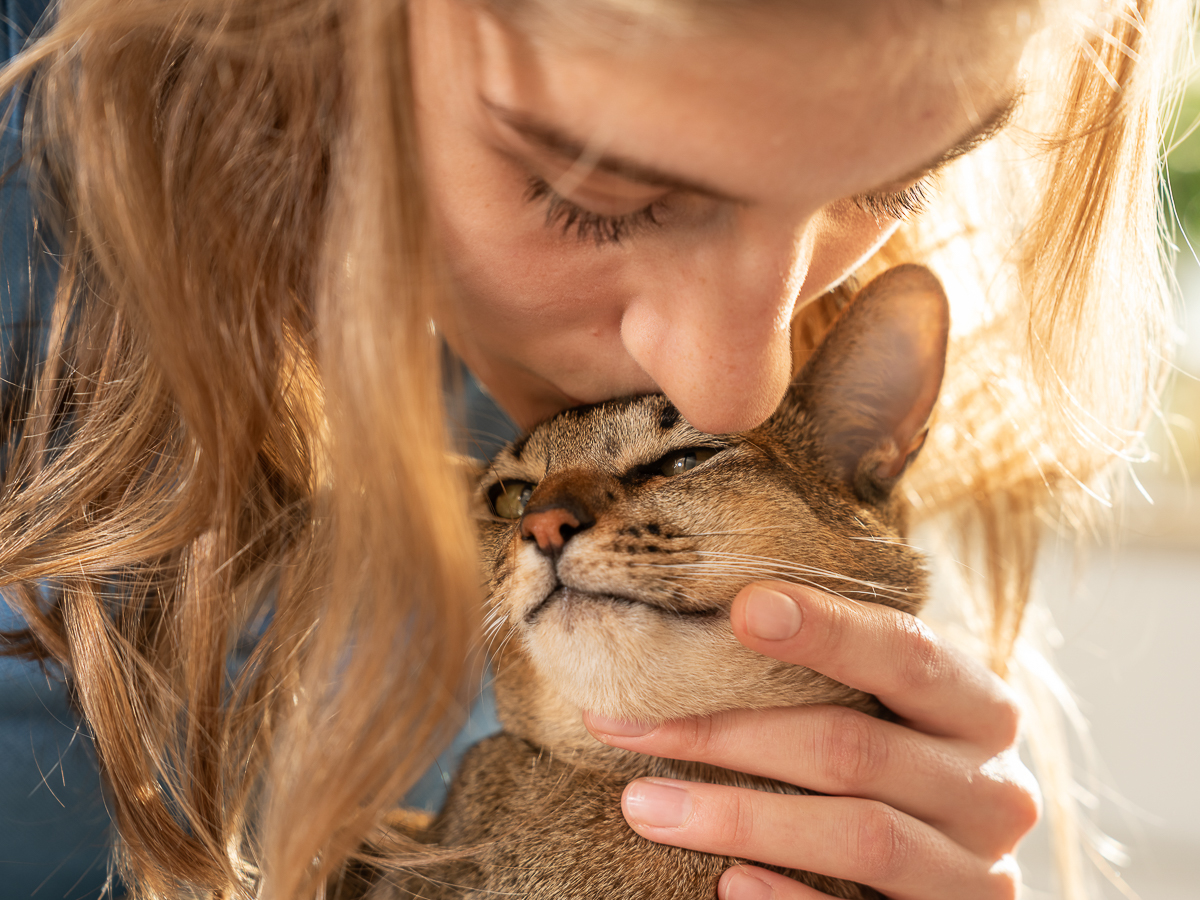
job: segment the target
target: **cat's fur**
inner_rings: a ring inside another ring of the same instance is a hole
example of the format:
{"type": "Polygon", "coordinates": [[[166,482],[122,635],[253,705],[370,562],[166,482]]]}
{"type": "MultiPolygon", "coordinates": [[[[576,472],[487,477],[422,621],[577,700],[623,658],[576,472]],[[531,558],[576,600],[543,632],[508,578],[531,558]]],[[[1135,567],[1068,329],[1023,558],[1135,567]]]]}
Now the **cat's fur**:
{"type": "MultiPolygon", "coordinates": [[[[489,621],[497,706],[505,731],[480,743],[466,757],[442,813],[422,838],[446,847],[474,848],[467,856],[412,876],[391,876],[375,888],[379,897],[700,900],[714,897],[717,879],[735,860],[655,844],[634,834],[620,814],[620,793],[630,779],[650,775],[733,784],[796,794],[798,788],[712,767],[634,754],[598,744],[580,723],[582,710],[644,722],[705,715],[728,709],[835,703],[880,715],[875,699],[811,671],[753,653],[733,638],[727,614],[736,592],[751,580],[779,579],[915,613],[925,595],[926,577],[919,555],[901,540],[902,521],[892,494],[897,480],[921,444],[942,377],[948,326],[945,299],[935,278],[920,267],[892,269],[858,294],[793,384],[775,416],[751,432],[717,437],[695,431],[663,396],[639,397],[563,412],[499,455],[479,486],[483,558],[489,581],[489,621]],[[520,481],[532,487],[520,520],[499,518],[488,501],[520,481]],[[663,476],[660,461],[692,447],[719,451],[684,474],[663,476]]],[[[809,873],[787,872],[823,891],[844,898],[878,897],[869,888],[809,873]]]]}

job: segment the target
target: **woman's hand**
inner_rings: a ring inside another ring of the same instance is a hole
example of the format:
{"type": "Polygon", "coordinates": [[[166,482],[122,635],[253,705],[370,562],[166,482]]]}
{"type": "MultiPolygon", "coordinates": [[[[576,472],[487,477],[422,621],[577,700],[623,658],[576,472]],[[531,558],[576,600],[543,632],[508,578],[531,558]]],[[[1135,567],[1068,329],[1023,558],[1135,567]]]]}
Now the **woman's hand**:
{"type": "MultiPolygon", "coordinates": [[[[739,594],[731,613],[734,633],[743,644],[768,656],[811,668],[878,697],[901,721],[889,723],[842,707],[824,706],[729,712],[707,718],[668,722],[652,729],[589,717],[585,724],[604,743],[667,758],[696,760],[797,785],[831,796],[780,795],[740,788],[658,779],[631,782],[623,794],[623,811],[632,828],[649,840],[867,883],[894,900],[1006,900],[1018,894],[1019,873],[1011,853],[1040,815],[1036,782],[1016,756],[1019,711],[1003,681],[943,642],[914,617],[880,605],[853,603],[789,584],[750,585],[739,594]]],[[[768,870],[746,865],[726,871],[719,884],[720,900],[808,900],[826,895],[768,870]]]]}

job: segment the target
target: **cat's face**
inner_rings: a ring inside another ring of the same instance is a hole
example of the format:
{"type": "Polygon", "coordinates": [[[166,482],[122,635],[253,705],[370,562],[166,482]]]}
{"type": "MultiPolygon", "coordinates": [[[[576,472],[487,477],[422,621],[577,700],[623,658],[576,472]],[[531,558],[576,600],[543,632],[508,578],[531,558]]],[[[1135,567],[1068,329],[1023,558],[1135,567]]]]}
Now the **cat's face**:
{"type": "Polygon", "coordinates": [[[855,600],[883,603],[912,613],[924,599],[925,577],[920,556],[902,541],[891,489],[921,445],[942,377],[948,328],[946,298],[930,272],[911,266],[890,270],[858,294],[788,391],[778,411],[759,428],[735,435],[709,436],[689,426],[665,397],[648,395],[562,412],[498,455],[477,489],[483,560],[489,584],[488,636],[497,676],[496,694],[508,730],[551,746],[579,723],[581,709],[613,717],[657,721],[730,709],[832,702],[868,708],[870,698],[806,669],[789,666],[746,649],[732,635],[728,612],[738,591],[751,581],[777,580],[809,585],[855,600]]]}
{"type": "Polygon", "coordinates": [[[853,692],[805,669],[785,665],[744,648],[732,635],[728,611],[737,592],[751,580],[772,579],[811,585],[849,597],[915,610],[924,593],[920,557],[903,544],[887,507],[869,506],[833,479],[817,459],[820,449],[803,422],[769,423],[745,434],[715,437],[691,429],[663,396],[649,396],[566,412],[533,432],[524,442],[501,453],[479,489],[486,566],[491,570],[489,620],[496,644],[511,642],[496,660],[501,681],[516,652],[533,665],[521,678],[534,678],[572,707],[620,717],[654,720],[704,714],[730,708],[854,701],[853,692]]]}

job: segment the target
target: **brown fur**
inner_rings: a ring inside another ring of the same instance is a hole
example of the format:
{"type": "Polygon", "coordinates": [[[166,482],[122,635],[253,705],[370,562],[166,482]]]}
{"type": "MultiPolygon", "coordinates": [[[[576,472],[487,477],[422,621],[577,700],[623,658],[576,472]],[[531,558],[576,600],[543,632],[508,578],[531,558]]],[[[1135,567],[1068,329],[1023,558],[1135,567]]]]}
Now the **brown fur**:
{"type": "MultiPolygon", "coordinates": [[[[850,304],[770,421],[741,435],[711,436],[692,429],[662,396],[638,397],[565,412],[500,454],[478,488],[484,563],[489,572],[489,617],[498,710],[506,731],[475,746],[464,763],[442,814],[423,835],[425,841],[472,851],[463,858],[382,885],[377,896],[435,898],[499,896],[540,900],[710,899],[722,872],[737,861],[652,843],[633,833],[620,814],[620,794],[628,780],[649,774],[795,793],[801,789],[703,765],[648,757],[598,744],[581,725],[582,710],[647,722],[711,714],[722,710],[833,703],[884,714],[876,699],[814,672],[753,653],[734,639],[727,614],[736,592],[752,579],[779,579],[915,613],[926,594],[921,556],[901,540],[902,520],[891,488],[921,444],[942,376],[947,330],[946,302],[935,279],[920,267],[901,267],[873,282],[850,304]],[[487,499],[517,481],[532,487],[521,520],[499,518],[487,499]],[[720,451],[682,475],[662,476],[661,460],[688,447],[720,451]],[[534,534],[537,516],[564,530],[534,534]]],[[[843,899],[878,897],[870,888],[809,873],[787,873],[843,899]]]]}

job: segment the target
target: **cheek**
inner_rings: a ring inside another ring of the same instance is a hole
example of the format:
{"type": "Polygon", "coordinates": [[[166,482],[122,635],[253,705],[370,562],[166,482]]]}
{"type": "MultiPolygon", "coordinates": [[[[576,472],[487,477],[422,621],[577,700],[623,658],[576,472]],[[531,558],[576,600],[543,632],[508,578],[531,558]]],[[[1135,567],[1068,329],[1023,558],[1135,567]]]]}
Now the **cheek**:
{"type": "Polygon", "coordinates": [[[562,294],[563,268],[555,265],[541,209],[525,200],[527,175],[509,160],[486,147],[475,132],[470,108],[455,96],[447,97],[429,96],[422,108],[439,108],[439,115],[423,114],[420,131],[425,180],[431,215],[446,268],[454,286],[452,307],[445,311],[439,324],[451,330],[475,330],[481,327],[501,328],[515,325],[544,310],[548,299],[562,294]]]}
{"type": "Polygon", "coordinates": [[[455,289],[456,307],[453,313],[472,331],[518,327],[527,330],[530,321],[539,321],[543,327],[569,326],[590,307],[579,302],[590,286],[607,280],[604,260],[584,251],[592,248],[563,241],[561,235],[545,226],[542,206],[524,200],[525,181],[502,162],[478,158],[460,174],[430,168],[430,198],[439,238],[455,289]]]}
{"type": "Polygon", "coordinates": [[[797,301],[803,303],[819,296],[842,281],[879,248],[899,227],[900,222],[892,219],[878,219],[873,215],[862,210],[852,201],[846,200],[827,206],[812,219],[803,239],[802,252],[808,259],[807,273],[797,301]]]}

